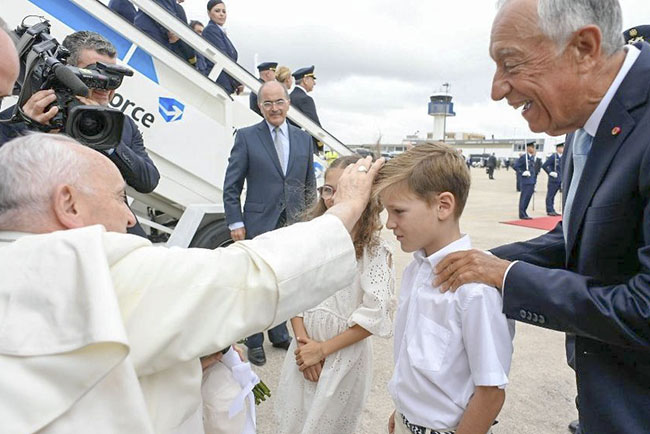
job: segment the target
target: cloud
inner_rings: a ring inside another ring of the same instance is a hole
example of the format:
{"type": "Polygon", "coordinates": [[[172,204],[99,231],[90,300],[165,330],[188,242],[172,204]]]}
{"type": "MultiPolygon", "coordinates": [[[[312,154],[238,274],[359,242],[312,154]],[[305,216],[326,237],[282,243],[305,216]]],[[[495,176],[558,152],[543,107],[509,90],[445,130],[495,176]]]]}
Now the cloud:
{"type": "MultiPolygon", "coordinates": [[[[521,115],[502,102],[493,102],[490,98],[491,80],[495,67],[488,54],[491,22],[495,14],[496,1],[476,0],[453,2],[406,0],[400,2],[381,0],[358,0],[342,3],[289,0],[274,2],[259,0],[227,0],[229,34],[239,52],[239,64],[254,72],[254,55],[258,55],[259,61],[274,60],[293,68],[315,64],[318,83],[314,95],[322,123],[333,134],[347,143],[373,143],[381,134],[383,142],[400,142],[403,137],[418,130],[424,134],[432,129],[433,122],[427,111],[428,97],[446,82],[450,83],[458,117],[448,119],[449,131],[479,132],[489,137],[545,137],[530,132],[521,115]]],[[[650,4],[645,0],[621,0],[624,14],[624,28],[639,24],[638,17],[650,17],[650,4]]],[[[205,1],[187,0],[183,4],[190,19],[199,18],[206,23],[205,1]]]]}

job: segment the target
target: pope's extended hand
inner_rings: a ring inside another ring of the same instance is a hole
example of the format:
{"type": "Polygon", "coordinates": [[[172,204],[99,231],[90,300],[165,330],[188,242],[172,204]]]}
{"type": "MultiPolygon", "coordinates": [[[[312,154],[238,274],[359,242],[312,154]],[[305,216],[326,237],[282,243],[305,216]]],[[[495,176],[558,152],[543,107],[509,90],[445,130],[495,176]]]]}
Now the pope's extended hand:
{"type": "Polygon", "coordinates": [[[348,231],[351,231],[369,201],[372,186],[377,173],[385,161],[382,157],[373,163],[371,157],[367,157],[359,160],[354,164],[350,165],[344,169],[343,173],[339,179],[336,192],[333,198],[334,204],[326,213],[335,215],[341,219],[348,231]]]}

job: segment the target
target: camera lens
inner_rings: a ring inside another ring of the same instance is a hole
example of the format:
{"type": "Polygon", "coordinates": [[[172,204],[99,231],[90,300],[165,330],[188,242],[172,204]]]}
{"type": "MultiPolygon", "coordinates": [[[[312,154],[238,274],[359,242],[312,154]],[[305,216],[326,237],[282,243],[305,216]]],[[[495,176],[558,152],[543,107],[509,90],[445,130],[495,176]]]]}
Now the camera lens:
{"type": "Polygon", "coordinates": [[[124,114],[117,110],[99,106],[76,105],[71,108],[68,113],[65,129],[66,134],[78,140],[83,144],[98,150],[105,150],[116,147],[120,143],[124,120],[124,114]]]}
{"type": "Polygon", "coordinates": [[[107,119],[103,112],[88,112],[83,114],[79,120],[78,127],[80,133],[85,137],[89,139],[99,136],[104,134],[107,129],[107,119]]]}

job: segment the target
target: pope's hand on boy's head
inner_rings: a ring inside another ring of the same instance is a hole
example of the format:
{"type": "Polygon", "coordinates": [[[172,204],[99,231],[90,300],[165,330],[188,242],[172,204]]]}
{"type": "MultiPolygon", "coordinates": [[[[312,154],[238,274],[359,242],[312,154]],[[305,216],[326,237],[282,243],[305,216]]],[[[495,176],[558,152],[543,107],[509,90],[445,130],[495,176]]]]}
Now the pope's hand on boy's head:
{"type": "Polygon", "coordinates": [[[351,201],[358,202],[365,208],[369,199],[372,186],[377,173],[386,160],[381,158],[372,163],[372,157],[365,157],[346,167],[338,182],[337,188],[333,198],[335,204],[351,201]]]}
{"type": "Polygon", "coordinates": [[[493,255],[480,250],[472,249],[474,250],[461,251],[449,254],[435,267],[434,272],[435,276],[434,287],[440,287],[440,292],[453,291],[457,290],[461,286],[468,283],[482,283],[502,290],[503,280],[506,272],[511,262],[499,258],[493,255]]]}

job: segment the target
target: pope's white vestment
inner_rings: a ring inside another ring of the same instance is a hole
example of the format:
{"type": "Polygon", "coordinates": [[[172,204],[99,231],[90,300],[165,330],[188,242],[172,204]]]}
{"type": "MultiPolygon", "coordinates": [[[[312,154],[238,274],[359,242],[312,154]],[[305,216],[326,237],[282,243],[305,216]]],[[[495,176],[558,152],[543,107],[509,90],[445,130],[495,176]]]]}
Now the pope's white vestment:
{"type": "Polygon", "coordinates": [[[349,235],[339,219],[328,214],[311,222],[298,224],[217,250],[155,247],[141,237],[107,232],[100,226],[36,235],[0,232],[0,433],[203,433],[201,417],[201,369],[198,357],[215,352],[244,337],[270,327],[313,306],[351,283],[356,269],[355,251],[349,235]]]}

